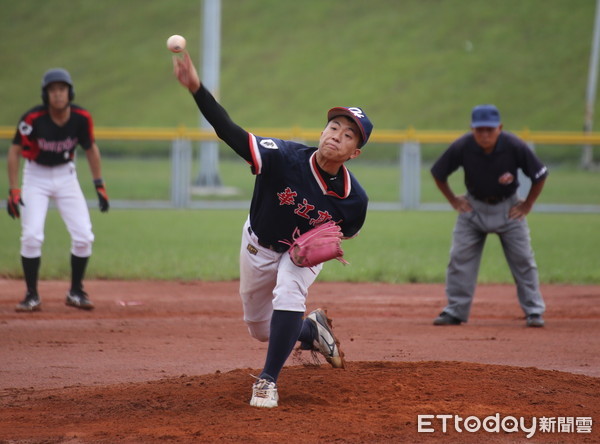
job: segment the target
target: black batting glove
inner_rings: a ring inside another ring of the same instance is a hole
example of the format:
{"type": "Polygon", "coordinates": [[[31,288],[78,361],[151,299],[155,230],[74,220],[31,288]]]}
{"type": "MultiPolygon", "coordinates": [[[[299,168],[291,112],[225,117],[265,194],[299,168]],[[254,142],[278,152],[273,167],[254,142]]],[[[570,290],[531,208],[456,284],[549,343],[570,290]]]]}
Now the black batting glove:
{"type": "Polygon", "coordinates": [[[101,212],[107,212],[110,206],[109,203],[109,199],[102,179],[95,179],[94,182],[99,201],[99,207],[101,212]]]}
{"type": "Polygon", "coordinates": [[[13,219],[20,218],[20,214],[19,205],[24,206],[21,196],[21,190],[16,188],[9,190],[9,196],[7,202],[7,209],[8,213],[13,219]]]}

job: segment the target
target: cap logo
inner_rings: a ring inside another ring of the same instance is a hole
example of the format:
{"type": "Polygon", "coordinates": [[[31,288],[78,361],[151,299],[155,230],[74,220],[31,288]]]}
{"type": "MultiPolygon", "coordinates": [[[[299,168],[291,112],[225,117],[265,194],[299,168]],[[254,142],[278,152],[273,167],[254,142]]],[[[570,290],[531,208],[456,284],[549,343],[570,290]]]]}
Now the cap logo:
{"type": "Polygon", "coordinates": [[[354,114],[357,118],[364,118],[365,116],[363,112],[360,108],[354,107],[348,108],[348,110],[354,114]]]}

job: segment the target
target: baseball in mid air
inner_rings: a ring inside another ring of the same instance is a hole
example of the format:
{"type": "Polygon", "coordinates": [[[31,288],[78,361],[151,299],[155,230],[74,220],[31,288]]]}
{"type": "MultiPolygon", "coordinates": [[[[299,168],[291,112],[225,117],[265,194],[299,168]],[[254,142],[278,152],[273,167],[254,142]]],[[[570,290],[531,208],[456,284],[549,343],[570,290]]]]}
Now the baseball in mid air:
{"type": "Polygon", "coordinates": [[[167,40],[167,48],[171,51],[175,53],[177,53],[181,52],[185,49],[186,43],[186,41],[184,37],[180,35],[171,35],[167,40]]]}

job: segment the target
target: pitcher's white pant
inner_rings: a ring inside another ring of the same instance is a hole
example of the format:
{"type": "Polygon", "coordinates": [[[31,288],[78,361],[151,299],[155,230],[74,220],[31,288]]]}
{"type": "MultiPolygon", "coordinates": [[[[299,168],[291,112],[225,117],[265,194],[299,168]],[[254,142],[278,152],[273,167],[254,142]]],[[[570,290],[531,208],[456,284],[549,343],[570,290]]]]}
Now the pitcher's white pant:
{"type": "Polygon", "coordinates": [[[304,313],[306,309],[305,303],[309,287],[315,280],[322,268],[323,263],[311,269],[297,266],[292,262],[287,252],[279,253],[262,247],[258,244],[256,235],[248,232],[249,220],[243,226],[240,256],[240,294],[243,304],[244,320],[248,327],[250,335],[262,342],[268,341],[270,330],[270,321],[274,310],[294,311],[304,313]]]}
{"type": "Polygon", "coordinates": [[[87,257],[91,255],[94,238],[90,216],[86,201],[77,178],[75,166],[72,162],[62,165],[49,167],[40,165],[32,161],[26,160],[23,171],[22,199],[25,205],[21,207],[21,222],[22,226],[21,245],[21,256],[28,258],[35,258],[41,256],[44,237],[44,228],[50,199],[53,199],[71,237],[71,254],[80,257],[87,257]]]}

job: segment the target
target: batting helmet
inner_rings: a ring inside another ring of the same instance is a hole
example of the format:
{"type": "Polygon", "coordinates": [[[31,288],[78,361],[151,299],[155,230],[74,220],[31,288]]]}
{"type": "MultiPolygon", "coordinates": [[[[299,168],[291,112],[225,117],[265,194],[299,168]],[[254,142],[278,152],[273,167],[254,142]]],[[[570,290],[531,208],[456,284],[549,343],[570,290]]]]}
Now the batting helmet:
{"type": "Polygon", "coordinates": [[[43,102],[46,106],[48,103],[48,94],[46,89],[49,84],[55,82],[61,82],[66,83],[69,87],[69,100],[72,101],[75,95],[73,84],[70,75],[68,71],[62,68],[55,68],[47,71],[44,75],[42,79],[41,88],[41,94],[43,102]]]}

